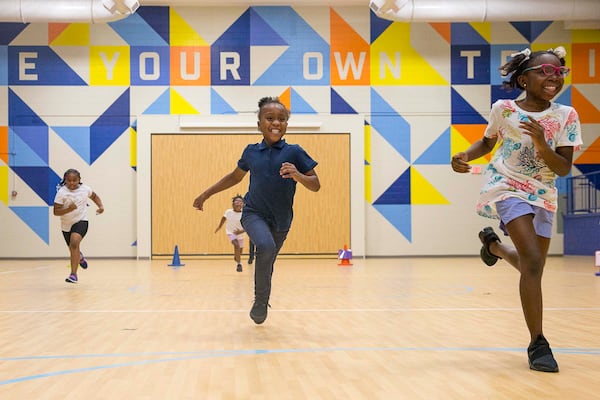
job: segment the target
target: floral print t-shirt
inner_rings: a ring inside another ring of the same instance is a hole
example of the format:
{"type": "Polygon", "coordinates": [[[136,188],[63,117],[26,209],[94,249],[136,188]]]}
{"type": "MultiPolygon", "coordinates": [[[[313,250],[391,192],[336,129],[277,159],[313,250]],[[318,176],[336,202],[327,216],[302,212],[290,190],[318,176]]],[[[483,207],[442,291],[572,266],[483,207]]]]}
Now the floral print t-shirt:
{"type": "Polygon", "coordinates": [[[547,165],[536,149],[530,136],[521,132],[524,130],[518,125],[530,115],[544,127],[546,141],[554,151],[557,147],[571,146],[578,151],[582,143],[580,122],[576,110],[570,106],[554,103],[547,109],[541,112],[531,112],[521,109],[514,100],[503,99],[495,102],[492,107],[488,124],[484,134],[485,137],[498,139],[499,146],[484,172],[484,182],[476,208],[478,214],[490,218],[499,219],[494,203],[510,197],[518,197],[533,205],[555,213],[557,206],[557,190],[555,183],[557,176],[547,165]]]}

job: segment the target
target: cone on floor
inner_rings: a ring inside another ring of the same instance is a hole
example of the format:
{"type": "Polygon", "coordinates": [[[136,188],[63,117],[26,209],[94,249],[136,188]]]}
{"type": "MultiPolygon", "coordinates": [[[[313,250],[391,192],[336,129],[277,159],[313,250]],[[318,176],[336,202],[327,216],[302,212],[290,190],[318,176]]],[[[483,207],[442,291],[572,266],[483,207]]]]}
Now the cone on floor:
{"type": "Polygon", "coordinates": [[[180,259],[178,247],[176,244],[175,247],[172,262],[171,264],[168,264],[168,266],[177,267],[183,266],[186,264],[181,264],[180,261],[180,259]]]}
{"type": "Polygon", "coordinates": [[[352,250],[348,249],[348,245],[344,245],[344,248],[339,250],[338,254],[338,258],[341,262],[337,264],[340,266],[351,266],[350,260],[352,259],[352,250]]]}

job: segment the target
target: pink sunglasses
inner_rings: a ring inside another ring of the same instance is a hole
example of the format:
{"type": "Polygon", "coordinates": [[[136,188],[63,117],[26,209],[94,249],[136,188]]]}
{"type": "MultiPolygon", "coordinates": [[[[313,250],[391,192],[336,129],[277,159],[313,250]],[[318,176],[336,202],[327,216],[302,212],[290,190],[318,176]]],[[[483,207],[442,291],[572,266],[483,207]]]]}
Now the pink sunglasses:
{"type": "Polygon", "coordinates": [[[564,77],[568,76],[570,70],[568,67],[562,66],[558,67],[552,64],[543,64],[527,68],[522,71],[522,73],[532,70],[540,69],[544,75],[548,76],[557,75],[564,77]]]}

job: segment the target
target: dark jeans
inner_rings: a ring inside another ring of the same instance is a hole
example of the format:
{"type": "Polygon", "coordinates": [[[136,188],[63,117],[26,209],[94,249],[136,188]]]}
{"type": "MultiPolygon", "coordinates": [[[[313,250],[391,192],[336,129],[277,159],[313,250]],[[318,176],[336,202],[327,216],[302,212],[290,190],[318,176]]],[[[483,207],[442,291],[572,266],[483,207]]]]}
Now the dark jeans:
{"type": "Polygon", "coordinates": [[[280,250],[289,232],[285,231],[281,232],[275,231],[258,215],[251,213],[245,213],[242,217],[241,222],[251,241],[254,243],[256,256],[254,277],[255,281],[255,300],[263,301],[268,304],[271,291],[271,280],[275,261],[280,250]]]}
{"type": "Polygon", "coordinates": [[[253,241],[249,239],[249,262],[255,258],[255,247],[254,242],[251,242],[253,241]]]}

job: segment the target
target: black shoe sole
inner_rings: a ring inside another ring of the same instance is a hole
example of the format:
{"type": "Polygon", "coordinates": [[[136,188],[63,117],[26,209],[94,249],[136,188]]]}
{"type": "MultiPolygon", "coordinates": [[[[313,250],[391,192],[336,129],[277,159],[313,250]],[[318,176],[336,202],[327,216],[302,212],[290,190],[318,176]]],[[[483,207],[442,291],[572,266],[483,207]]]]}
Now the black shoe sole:
{"type": "Polygon", "coordinates": [[[251,313],[250,312],[250,317],[255,323],[255,324],[259,325],[263,323],[266,319],[267,317],[266,313],[264,316],[256,316],[251,313]]]}

